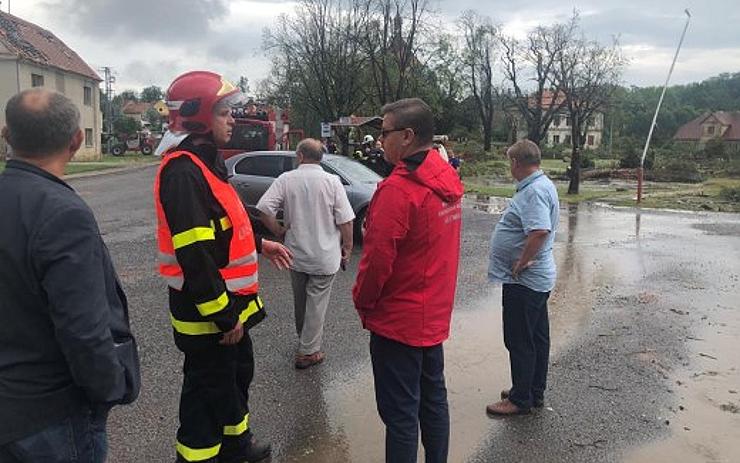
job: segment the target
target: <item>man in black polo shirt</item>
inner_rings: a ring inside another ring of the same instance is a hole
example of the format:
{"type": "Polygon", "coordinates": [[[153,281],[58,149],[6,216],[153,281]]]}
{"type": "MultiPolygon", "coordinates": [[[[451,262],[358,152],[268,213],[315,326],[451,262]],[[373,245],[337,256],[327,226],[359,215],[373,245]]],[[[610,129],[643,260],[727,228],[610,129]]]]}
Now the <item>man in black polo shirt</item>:
{"type": "Polygon", "coordinates": [[[0,176],[0,208],[3,218],[0,224],[0,462],[74,462],[96,463],[105,461],[107,449],[105,426],[109,409],[114,405],[134,401],[139,389],[139,365],[135,343],[129,327],[127,303],[91,210],[68,184],[61,180],[65,167],[85,138],[79,127],[80,114],[73,103],[63,95],[43,89],[30,89],[12,97],[6,107],[6,125],[1,134],[13,150],[13,156],[0,176]]]}

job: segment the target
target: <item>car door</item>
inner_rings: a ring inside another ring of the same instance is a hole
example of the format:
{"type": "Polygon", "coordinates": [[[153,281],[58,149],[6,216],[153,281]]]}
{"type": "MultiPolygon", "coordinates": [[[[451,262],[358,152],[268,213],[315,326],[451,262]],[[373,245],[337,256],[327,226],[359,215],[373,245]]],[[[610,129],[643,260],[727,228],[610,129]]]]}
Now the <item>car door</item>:
{"type": "Polygon", "coordinates": [[[235,167],[235,175],[230,180],[241,197],[242,201],[250,212],[253,212],[258,201],[277,177],[286,170],[287,160],[286,156],[278,155],[261,155],[257,156],[246,156],[237,163],[235,167]]]}

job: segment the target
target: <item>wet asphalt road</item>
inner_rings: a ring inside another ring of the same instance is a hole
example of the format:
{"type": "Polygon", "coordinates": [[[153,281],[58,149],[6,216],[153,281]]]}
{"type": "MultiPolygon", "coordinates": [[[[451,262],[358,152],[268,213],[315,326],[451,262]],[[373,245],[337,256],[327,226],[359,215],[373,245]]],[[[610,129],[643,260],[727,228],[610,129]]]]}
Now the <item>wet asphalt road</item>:
{"type": "MultiPolygon", "coordinates": [[[[737,333],[740,292],[740,217],[653,213],[585,206],[564,211],[556,248],[560,279],[551,300],[552,362],[546,409],[531,416],[496,421],[485,416],[484,409],[508,383],[508,364],[500,334],[500,290],[485,283],[487,243],[497,217],[469,200],[465,209],[459,286],[451,339],[446,345],[447,374],[452,424],[450,462],[623,461],[636,448],[659,438],[676,438],[680,432],[672,424],[684,391],[690,389],[699,369],[689,340],[721,314],[727,332],[737,333]]],[[[336,278],[325,333],[326,364],[302,372],[292,368],[295,343],[289,277],[261,261],[261,292],[270,316],[251,332],[255,344],[256,372],[250,399],[252,427],[258,436],[273,442],[273,462],[382,462],[384,436],[375,410],[366,334],[361,328],[352,306],[350,293],[358,258],[357,252],[347,270],[336,278]]],[[[151,189],[154,167],[134,171],[74,179],[70,182],[93,208],[128,295],[133,328],[139,342],[143,374],[143,391],[135,405],[115,409],[109,422],[110,462],[173,462],[182,355],[173,346],[168,320],[165,286],[155,274],[154,218],[151,189]]],[[[737,360],[729,360],[727,376],[737,371],[737,360]]],[[[740,425],[737,416],[729,416],[730,423],[740,425]]],[[[726,355],[720,348],[712,356],[726,355]]]]}

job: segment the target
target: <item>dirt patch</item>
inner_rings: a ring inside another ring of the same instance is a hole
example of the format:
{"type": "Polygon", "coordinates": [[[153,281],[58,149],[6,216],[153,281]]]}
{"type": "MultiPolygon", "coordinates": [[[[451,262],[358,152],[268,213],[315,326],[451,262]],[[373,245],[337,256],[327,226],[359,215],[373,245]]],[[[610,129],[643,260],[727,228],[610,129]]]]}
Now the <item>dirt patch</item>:
{"type": "Polygon", "coordinates": [[[703,223],[693,224],[692,227],[696,229],[701,230],[711,235],[730,236],[740,236],[740,223],[733,223],[729,222],[727,223],[703,223]]]}

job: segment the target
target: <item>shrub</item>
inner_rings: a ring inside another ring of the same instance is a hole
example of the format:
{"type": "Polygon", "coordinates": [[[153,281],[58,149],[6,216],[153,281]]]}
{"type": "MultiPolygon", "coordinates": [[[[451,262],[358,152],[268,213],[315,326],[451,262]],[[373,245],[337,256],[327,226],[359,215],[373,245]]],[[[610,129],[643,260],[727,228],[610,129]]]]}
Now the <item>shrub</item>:
{"type": "Polygon", "coordinates": [[[723,187],[719,194],[720,198],[735,203],[740,203],[740,187],[723,187]]]}
{"type": "Polygon", "coordinates": [[[463,177],[506,177],[509,173],[509,165],[507,162],[500,160],[486,160],[488,161],[470,162],[463,162],[460,168],[460,175],[463,177]]]}
{"type": "Polygon", "coordinates": [[[729,177],[736,177],[734,178],[740,177],[740,159],[735,159],[727,164],[722,170],[721,173],[722,174],[729,177]]]}
{"type": "Polygon", "coordinates": [[[662,159],[657,168],[652,171],[655,181],[700,183],[703,179],[696,162],[680,158],[674,159],[662,159]]]}
{"type": "Polygon", "coordinates": [[[720,138],[714,138],[707,141],[703,151],[704,156],[708,159],[723,159],[725,156],[725,144],[720,138]]]}

